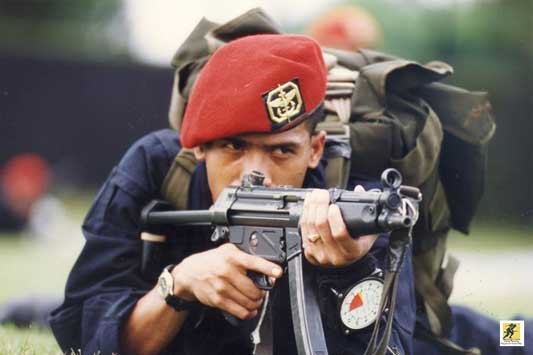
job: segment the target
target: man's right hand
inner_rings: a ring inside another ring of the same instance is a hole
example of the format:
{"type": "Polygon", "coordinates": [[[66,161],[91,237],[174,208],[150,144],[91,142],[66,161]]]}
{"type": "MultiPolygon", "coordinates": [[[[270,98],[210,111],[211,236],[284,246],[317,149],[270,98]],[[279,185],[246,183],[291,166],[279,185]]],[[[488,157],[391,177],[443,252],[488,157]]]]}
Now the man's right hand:
{"type": "Polygon", "coordinates": [[[186,258],[172,270],[175,281],[174,294],[188,301],[196,300],[203,304],[223,310],[241,319],[252,318],[256,316],[265,295],[265,291],[259,289],[247,275],[247,271],[255,271],[266,275],[275,279],[281,277],[283,272],[280,266],[263,258],[245,253],[232,244],[226,243],[214,249],[192,255],[186,258]]]}

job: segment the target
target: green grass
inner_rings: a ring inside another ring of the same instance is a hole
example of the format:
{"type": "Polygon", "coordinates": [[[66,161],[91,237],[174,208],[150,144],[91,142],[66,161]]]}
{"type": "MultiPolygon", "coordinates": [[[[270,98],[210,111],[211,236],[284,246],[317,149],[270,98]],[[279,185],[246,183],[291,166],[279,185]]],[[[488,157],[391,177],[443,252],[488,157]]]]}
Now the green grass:
{"type": "Polygon", "coordinates": [[[61,354],[61,352],[49,330],[34,327],[26,330],[21,330],[11,326],[2,326],[0,329],[0,354],[33,355],[44,355],[61,354]]]}
{"type": "Polygon", "coordinates": [[[524,316],[533,317],[533,308],[530,303],[533,298],[533,285],[529,281],[533,267],[533,228],[519,225],[485,225],[473,225],[471,236],[465,236],[453,231],[449,237],[448,249],[450,253],[458,256],[461,263],[454,281],[455,285],[451,299],[451,303],[466,305],[496,319],[504,320],[518,314],[524,316]]]}
{"type": "MultiPolygon", "coordinates": [[[[79,226],[92,198],[86,196],[68,196],[64,198],[68,217],[72,219],[72,225],[61,230],[62,234],[50,240],[35,239],[28,235],[20,235],[0,234],[0,259],[2,263],[0,270],[0,279],[2,283],[0,290],[0,303],[22,295],[55,295],[61,298],[68,273],[83,245],[83,240],[79,226]]],[[[32,327],[28,329],[19,329],[12,326],[0,326],[0,354],[34,355],[62,354],[50,330],[37,327],[32,327]]]]}
{"type": "Polygon", "coordinates": [[[456,249],[470,251],[481,251],[486,252],[502,250],[512,250],[521,251],[528,250],[533,251],[533,227],[516,225],[490,224],[474,224],[469,235],[464,235],[456,231],[452,231],[448,239],[448,246],[451,250],[456,249]]]}
{"type": "MultiPolygon", "coordinates": [[[[32,294],[43,294],[62,295],[67,275],[83,244],[79,225],[90,203],[92,197],[84,196],[66,196],[67,211],[77,227],[63,231],[63,235],[51,240],[37,240],[26,237],[9,236],[0,234],[0,259],[2,263],[0,270],[0,279],[2,283],[0,290],[0,303],[17,296],[32,294]]],[[[464,236],[453,232],[449,239],[449,250],[467,253],[477,253],[481,255],[497,255],[501,251],[521,252],[533,249],[533,230],[516,226],[475,225],[470,236],[464,236]]],[[[8,326],[0,326],[0,354],[60,354],[60,350],[49,330],[37,328],[23,330],[8,326]]],[[[484,313],[500,319],[511,312],[525,310],[533,317],[533,310],[529,310],[533,293],[513,294],[503,300],[484,294],[479,296],[474,283],[472,294],[465,292],[456,302],[474,307],[484,313]]],[[[490,275],[486,275],[482,280],[492,280],[490,275]]]]}

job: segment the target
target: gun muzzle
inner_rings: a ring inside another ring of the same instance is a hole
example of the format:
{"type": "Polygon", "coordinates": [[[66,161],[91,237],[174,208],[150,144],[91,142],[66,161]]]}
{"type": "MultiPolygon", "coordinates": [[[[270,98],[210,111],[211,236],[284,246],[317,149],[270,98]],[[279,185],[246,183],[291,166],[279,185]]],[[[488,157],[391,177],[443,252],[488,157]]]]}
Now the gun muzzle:
{"type": "Polygon", "coordinates": [[[404,228],[409,228],[411,227],[413,223],[413,219],[411,217],[394,214],[389,216],[386,220],[387,226],[392,230],[404,228]]]}

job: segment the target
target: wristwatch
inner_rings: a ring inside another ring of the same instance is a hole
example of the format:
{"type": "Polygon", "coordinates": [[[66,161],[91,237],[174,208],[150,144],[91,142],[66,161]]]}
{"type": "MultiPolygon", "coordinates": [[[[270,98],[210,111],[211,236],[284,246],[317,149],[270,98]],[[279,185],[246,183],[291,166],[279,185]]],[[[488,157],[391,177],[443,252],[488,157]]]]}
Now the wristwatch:
{"type": "Polygon", "coordinates": [[[177,311],[189,310],[199,305],[199,303],[195,301],[187,301],[175,295],[174,294],[174,279],[171,272],[176,265],[172,264],[165,267],[163,271],[159,277],[157,286],[159,294],[166,303],[172,307],[177,311]]]}

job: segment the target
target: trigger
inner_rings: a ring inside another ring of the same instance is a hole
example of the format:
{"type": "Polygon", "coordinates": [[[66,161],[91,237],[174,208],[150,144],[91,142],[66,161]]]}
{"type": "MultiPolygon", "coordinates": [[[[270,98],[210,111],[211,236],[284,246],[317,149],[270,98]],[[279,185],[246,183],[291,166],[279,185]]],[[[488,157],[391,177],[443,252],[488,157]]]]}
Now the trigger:
{"type": "Polygon", "coordinates": [[[266,275],[255,272],[249,272],[249,276],[254,282],[256,286],[260,289],[269,291],[273,288],[273,284],[271,283],[269,279],[266,275]]]}
{"type": "Polygon", "coordinates": [[[261,284],[262,285],[258,285],[258,288],[269,291],[270,290],[273,288],[273,283],[271,283],[270,278],[265,275],[261,275],[260,279],[258,280],[261,284]]]}

